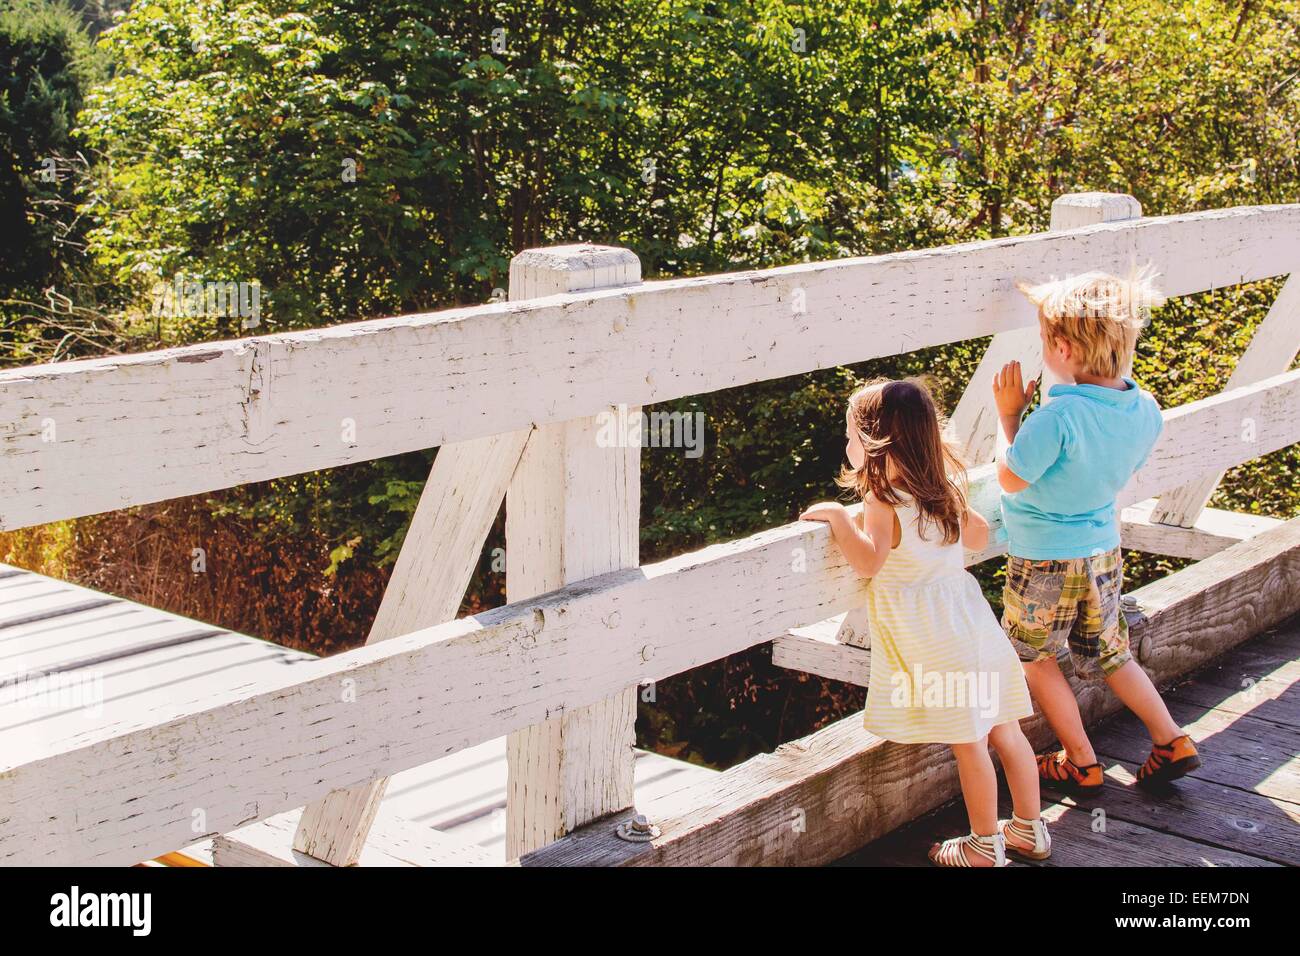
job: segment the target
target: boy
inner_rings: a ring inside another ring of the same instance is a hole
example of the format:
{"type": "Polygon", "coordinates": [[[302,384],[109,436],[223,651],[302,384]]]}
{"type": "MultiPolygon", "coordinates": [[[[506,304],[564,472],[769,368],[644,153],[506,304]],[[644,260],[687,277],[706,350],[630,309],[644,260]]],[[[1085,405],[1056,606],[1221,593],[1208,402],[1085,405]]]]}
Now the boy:
{"type": "Polygon", "coordinates": [[[1056,661],[1056,649],[1067,639],[1076,677],[1087,682],[1105,680],[1117,697],[1144,722],[1155,746],[1136,776],[1142,786],[1162,785],[1200,766],[1196,747],[1172,718],[1150,679],[1129,653],[1127,624],[1120,608],[1122,570],[1115,496],[1148,456],[1164,424],[1157,401],[1126,374],[1147,309],[1165,300],[1153,287],[1151,271],[1143,269],[1125,280],[1096,271],[1020,290],[1037,306],[1044,365],[1064,382],[1049,389],[1051,400],[1020,421],[1037,383],[1023,384],[1019,362],[1008,363],[995,377],[993,385],[1001,426],[997,467],[1009,553],[1002,624],[1021,658],[1030,690],[1064,748],[1037,758],[1042,783],[1077,794],[1097,793],[1103,785],[1103,771],[1084,729],[1078,705],[1056,661]]]}

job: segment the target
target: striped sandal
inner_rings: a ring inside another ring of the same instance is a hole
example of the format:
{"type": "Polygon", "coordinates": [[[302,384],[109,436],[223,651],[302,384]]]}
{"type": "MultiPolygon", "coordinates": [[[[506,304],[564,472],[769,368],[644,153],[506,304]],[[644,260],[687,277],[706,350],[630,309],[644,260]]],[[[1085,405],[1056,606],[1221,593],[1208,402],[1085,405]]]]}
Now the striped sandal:
{"type": "Polygon", "coordinates": [[[1136,776],[1137,783],[1144,787],[1160,787],[1196,769],[1201,765],[1197,749],[1189,736],[1182,735],[1164,745],[1156,745],[1147,759],[1139,769],[1136,776]]]}
{"type": "Polygon", "coordinates": [[[1027,860],[1040,861],[1050,858],[1052,850],[1052,840],[1045,822],[1041,816],[1031,821],[1021,818],[1013,812],[1012,819],[998,821],[999,832],[1003,835],[1007,852],[1027,860]],[[1032,841],[1032,847],[1021,846],[1006,837],[1013,837],[1023,841],[1032,841]]]}
{"type": "Polygon", "coordinates": [[[965,852],[967,847],[978,857],[990,861],[990,865],[996,867],[1004,867],[1008,865],[1005,839],[1000,831],[992,835],[980,836],[972,832],[966,836],[950,838],[932,846],[927,858],[935,865],[942,867],[975,868],[980,865],[972,863],[965,852]]]}

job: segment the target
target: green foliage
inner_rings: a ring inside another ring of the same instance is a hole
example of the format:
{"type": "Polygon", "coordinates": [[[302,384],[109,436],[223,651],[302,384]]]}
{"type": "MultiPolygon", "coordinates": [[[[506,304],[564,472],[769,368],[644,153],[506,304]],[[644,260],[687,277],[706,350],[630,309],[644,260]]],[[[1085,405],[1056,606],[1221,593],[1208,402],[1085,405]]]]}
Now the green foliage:
{"type": "MultiPolygon", "coordinates": [[[[941,79],[948,33],[925,28],[935,0],[912,0],[882,18],[871,4],[839,2],[800,11],[784,3],[691,5],[653,0],[589,3],[561,11],[546,3],[264,2],[158,0],[138,6],[103,42],[123,68],[91,98],[83,118],[85,134],[111,161],[96,201],[95,254],[118,284],[152,282],[179,272],[211,279],[259,279],[268,291],[271,328],[302,326],[485,299],[504,280],[512,252],[564,238],[621,243],[637,248],[647,272],[679,273],[843,254],[860,247],[855,224],[883,194],[896,161],[921,149],[915,138],[951,113],[941,79]]],[[[213,322],[174,330],[185,340],[234,331],[213,322]]]]}
{"type": "Polygon", "coordinates": [[[324,572],[332,576],[343,562],[355,559],[359,550],[373,566],[386,567],[395,561],[432,460],[432,453],[415,453],[373,462],[361,463],[228,490],[210,498],[209,507],[213,516],[238,518],[264,539],[289,546],[311,534],[321,534],[336,543],[324,572]]]}
{"type": "MultiPolygon", "coordinates": [[[[78,17],[63,4],[41,0],[5,0],[0,5],[0,297],[40,297],[43,287],[66,277],[78,255],[82,234],[72,210],[77,200],[78,143],[72,132],[73,121],[98,70],[89,40],[78,17]]],[[[13,305],[0,304],[0,319],[12,313],[13,305]]]]}

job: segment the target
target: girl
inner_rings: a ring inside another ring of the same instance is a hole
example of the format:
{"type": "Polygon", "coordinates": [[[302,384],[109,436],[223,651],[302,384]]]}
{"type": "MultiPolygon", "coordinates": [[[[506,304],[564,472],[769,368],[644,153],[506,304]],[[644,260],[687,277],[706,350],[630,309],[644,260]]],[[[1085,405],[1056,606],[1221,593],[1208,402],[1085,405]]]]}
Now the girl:
{"type": "Polygon", "coordinates": [[[966,504],[964,464],[942,436],[942,425],[930,392],[919,380],[876,380],[857,389],[848,400],[846,435],[849,468],[843,469],[836,483],[854,489],[864,502],[859,524],[840,503],[821,503],[800,515],[802,520],[825,521],[850,564],[870,582],[867,607],[871,631],[871,668],[864,723],[868,731],[898,743],[947,743],[954,753],[971,829],[969,834],[932,845],[928,857],[936,866],[1006,866],[1006,851],[1039,861],[1051,853],[1051,840],[1041,816],[1036,758],[1017,721],[1033,713],[1020,662],[973,576],[965,570],[962,546],[979,551],[988,545],[989,523],[966,504]],[[996,777],[988,746],[991,741],[1002,761],[1013,800],[1013,820],[998,820],[996,777]]]}

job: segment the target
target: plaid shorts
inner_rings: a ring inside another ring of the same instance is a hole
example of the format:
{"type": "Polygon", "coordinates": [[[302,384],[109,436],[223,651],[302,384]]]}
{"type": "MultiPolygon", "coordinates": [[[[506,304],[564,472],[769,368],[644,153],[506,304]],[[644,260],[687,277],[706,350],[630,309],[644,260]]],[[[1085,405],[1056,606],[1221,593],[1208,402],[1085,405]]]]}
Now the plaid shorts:
{"type": "Polygon", "coordinates": [[[1076,677],[1085,681],[1100,681],[1131,660],[1127,623],[1121,609],[1122,561],[1119,547],[1093,557],[1036,561],[1010,555],[1008,562],[1002,625],[1023,663],[1054,658],[1063,642],[1067,641],[1076,677]]]}

